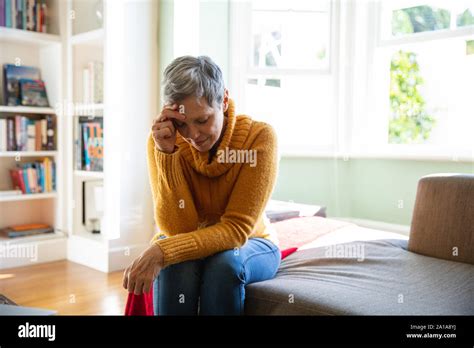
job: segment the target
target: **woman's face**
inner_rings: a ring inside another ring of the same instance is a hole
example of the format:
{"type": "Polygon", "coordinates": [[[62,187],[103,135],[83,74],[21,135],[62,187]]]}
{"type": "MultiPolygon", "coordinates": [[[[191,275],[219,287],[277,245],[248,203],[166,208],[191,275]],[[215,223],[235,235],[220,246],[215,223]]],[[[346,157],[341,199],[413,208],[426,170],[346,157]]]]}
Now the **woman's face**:
{"type": "Polygon", "coordinates": [[[215,143],[219,140],[224,124],[224,112],[227,111],[228,103],[228,92],[226,90],[222,104],[215,108],[209,106],[206,99],[202,97],[198,100],[195,96],[190,96],[178,103],[178,110],[186,115],[186,119],[183,121],[173,120],[177,130],[183,138],[197,150],[201,152],[205,152],[211,149],[215,143]]]}

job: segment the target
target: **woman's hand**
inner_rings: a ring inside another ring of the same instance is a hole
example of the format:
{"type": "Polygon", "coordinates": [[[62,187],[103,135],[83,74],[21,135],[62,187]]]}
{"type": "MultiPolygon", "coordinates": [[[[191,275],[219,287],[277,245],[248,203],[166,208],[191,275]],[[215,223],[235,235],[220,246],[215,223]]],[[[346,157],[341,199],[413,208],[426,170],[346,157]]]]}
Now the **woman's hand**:
{"type": "Polygon", "coordinates": [[[123,287],[130,292],[134,292],[135,295],[139,295],[143,293],[148,293],[150,290],[154,280],[158,275],[163,265],[163,254],[159,245],[153,244],[147,249],[136,259],[132,263],[124,272],[123,281],[123,287]]]}
{"type": "Polygon", "coordinates": [[[161,151],[167,153],[171,153],[174,151],[176,140],[176,130],[174,124],[171,120],[176,119],[182,121],[186,119],[185,115],[177,111],[178,107],[177,103],[172,105],[166,105],[163,109],[160,114],[157,118],[153,120],[152,129],[154,142],[156,147],[161,151]]]}

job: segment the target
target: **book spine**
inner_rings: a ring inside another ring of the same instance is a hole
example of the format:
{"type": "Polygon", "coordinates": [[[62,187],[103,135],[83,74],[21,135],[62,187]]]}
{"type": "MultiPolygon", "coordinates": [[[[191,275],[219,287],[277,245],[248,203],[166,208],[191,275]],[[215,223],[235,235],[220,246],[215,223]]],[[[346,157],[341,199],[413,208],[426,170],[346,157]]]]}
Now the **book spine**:
{"type": "Polygon", "coordinates": [[[56,162],[54,161],[53,160],[51,164],[52,166],[52,191],[55,192],[56,190],[56,162]]]}
{"type": "Polygon", "coordinates": [[[22,169],[22,175],[25,188],[25,193],[31,193],[28,178],[27,165],[24,165],[22,169]]]}
{"type": "Polygon", "coordinates": [[[88,131],[88,127],[87,123],[83,123],[82,126],[83,135],[84,155],[84,162],[85,170],[89,171],[91,169],[90,166],[90,159],[88,151],[88,137],[89,139],[88,131]]]}
{"type": "Polygon", "coordinates": [[[22,146],[22,151],[26,151],[27,150],[28,136],[28,121],[29,121],[27,117],[22,117],[21,120],[21,128],[22,146]]]}
{"type": "Polygon", "coordinates": [[[54,126],[54,121],[52,116],[48,115],[47,117],[46,115],[47,127],[47,150],[54,150],[54,139],[55,135],[54,126]]]}
{"type": "Polygon", "coordinates": [[[18,178],[18,182],[20,186],[21,191],[25,194],[26,192],[26,186],[24,178],[24,173],[23,169],[19,168],[16,169],[18,178]]]}
{"type": "Polygon", "coordinates": [[[5,0],[0,0],[0,26],[6,26],[5,5],[5,0]]]}
{"type": "Polygon", "coordinates": [[[15,134],[16,146],[16,150],[21,151],[21,116],[17,116],[19,115],[15,116],[15,134]]]}
{"type": "Polygon", "coordinates": [[[15,131],[15,123],[14,119],[9,118],[8,120],[7,118],[7,151],[14,151],[16,150],[15,131]]]}
{"type": "Polygon", "coordinates": [[[41,121],[35,121],[35,150],[37,151],[41,151],[42,149],[42,142],[41,125],[41,121]]]}
{"type": "Polygon", "coordinates": [[[16,6],[16,0],[11,0],[11,26],[12,28],[16,28],[17,23],[16,22],[16,15],[17,11],[16,6]]]}
{"type": "Polygon", "coordinates": [[[41,122],[41,149],[44,150],[47,148],[47,123],[46,119],[42,119],[41,122]]]}
{"type": "Polygon", "coordinates": [[[27,30],[32,31],[34,30],[34,0],[26,0],[28,1],[27,6],[27,30]]]}
{"type": "Polygon", "coordinates": [[[75,166],[76,170],[82,170],[82,153],[81,124],[77,122],[75,124],[75,137],[74,141],[75,149],[75,166]]]}
{"type": "Polygon", "coordinates": [[[35,121],[29,120],[27,126],[27,151],[35,151],[35,146],[36,140],[35,142],[36,132],[36,128],[34,122],[35,121]]]}
{"type": "Polygon", "coordinates": [[[12,184],[12,187],[15,189],[20,189],[21,187],[20,182],[19,184],[18,169],[11,169],[9,170],[12,184]]]}
{"type": "Polygon", "coordinates": [[[47,17],[48,13],[47,10],[47,5],[45,2],[45,0],[42,1],[41,14],[41,22],[42,20],[41,31],[44,33],[46,33],[48,28],[47,17]]]}
{"type": "Polygon", "coordinates": [[[22,0],[22,29],[25,30],[27,29],[27,1],[29,0],[22,0]]]}
{"type": "Polygon", "coordinates": [[[41,24],[41,18],[40,13],[41,5],[40,0],[36,0],[35,5],[35,30],[36,32],[40,32],[41,24]]]}
{"type": "Polygon", "coordinates": [[[40,182],[41,190],[42,192],[46,192],[45,183],[45,176],[44,163],[40,163],[40,182]]]}
{"type": "Polygon", "coordinates": [[[5,26],[10,28],[12,27],[11,12],[11,1],[13,0],[5,0],[5,26]]]}
{"type": "Polygon", "coordinates": [[[30,164],[27,170],[28,176],[28,182],[31,194],[32,193],[36,193],[36,188],[37,190],[36,184],[37,180],[36,179],[35,172],[32,165],[30,164]]]}
{"type": "Polygon", "coordinates": [[[5,119],[0,119],[0,151],[7,151],[7,138],[8,134],[7,133],[7,128],[6,124],[7,120],[5,119]]]}
{"type": "Polygon", "coordinates": [[[23,29],[23,15],[22,4],[22,0],[17,0],[17,29],[23,29]]]}

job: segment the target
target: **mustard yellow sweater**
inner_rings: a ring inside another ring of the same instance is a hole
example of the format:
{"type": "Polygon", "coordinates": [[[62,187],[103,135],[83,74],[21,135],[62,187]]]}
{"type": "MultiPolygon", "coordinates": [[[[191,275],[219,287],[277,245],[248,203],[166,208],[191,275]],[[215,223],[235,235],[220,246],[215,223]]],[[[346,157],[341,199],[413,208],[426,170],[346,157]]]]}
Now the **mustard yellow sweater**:
{"type": "Polygon", "coordinates": [[[159,151],[155,146],[151,131],[147,143],[147,160],[154,207],[154,218],[160,232],[151,241],[160,245],[164,255],[164,267],[189,260],[204,258],[222,251],[242,247],[251,237],[261,237],[269,239],[278,245],[276,235],[264,213],[264,209],[271,195],[276,179],[278,163],[276,135],[272,127],[264,122],[258,122],[245,115],[235,115],[234,101],[230,100],[227,112],[227,124],[216,154],[209,163],[209,152],[199,152],[190,145],[178,134],[175,152],[169,154],[159,151]],[[252,161],[251,152],[238,150],[255,150],[256,161],[252,161]],[[164,234],[167,238],[157,238],[164,234]]]}

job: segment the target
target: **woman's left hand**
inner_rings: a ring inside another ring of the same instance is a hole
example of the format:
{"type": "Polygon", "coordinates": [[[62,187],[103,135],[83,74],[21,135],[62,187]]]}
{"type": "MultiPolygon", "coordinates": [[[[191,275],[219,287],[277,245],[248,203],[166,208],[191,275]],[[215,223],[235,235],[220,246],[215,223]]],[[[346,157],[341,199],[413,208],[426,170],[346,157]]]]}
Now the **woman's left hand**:
{"type": "Polygon", "coordinates": [[[124,272],[123,281],[123,287],[130,292],[134,292],[135,295],[139,295],[143,293],[148,293],[150,290],[154,280],[158,275],[163,265],[163,254],[159,245],[153,244],[147,249],[137,258],[132,263],[124,272]]]}

